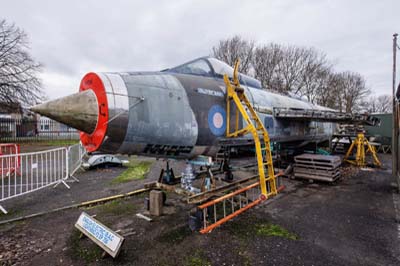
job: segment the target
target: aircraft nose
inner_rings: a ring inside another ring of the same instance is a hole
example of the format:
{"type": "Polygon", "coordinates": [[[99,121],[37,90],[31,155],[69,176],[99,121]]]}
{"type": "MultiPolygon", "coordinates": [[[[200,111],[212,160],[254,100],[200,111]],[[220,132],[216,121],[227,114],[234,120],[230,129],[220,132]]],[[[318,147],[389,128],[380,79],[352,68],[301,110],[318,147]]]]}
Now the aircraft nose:
{"type": "Polygon", "coordinates": [[[95,131],[98,120],[98,109],[97,98],[94,92],[90,89],[67,96],[54,100],[53,100],[31,107],[30,110],[34,112],[52,119],[71,127],[89,134],[93,133],[95,131]]]}

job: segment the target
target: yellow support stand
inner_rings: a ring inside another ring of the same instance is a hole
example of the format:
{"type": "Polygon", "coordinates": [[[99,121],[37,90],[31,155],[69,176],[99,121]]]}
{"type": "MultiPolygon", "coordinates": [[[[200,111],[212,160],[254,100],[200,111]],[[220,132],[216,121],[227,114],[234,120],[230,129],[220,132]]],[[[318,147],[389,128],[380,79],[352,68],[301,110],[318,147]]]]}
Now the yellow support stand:
{"type": "Polygon", "coordinates": [[[366,165],[366,161],[365,157],[368,152],[370,152],[372,156],[374,161],[374,165],[381,167],[381,163],[378,158],[376,152],[375,148],[369,143],[367,139],[364,135],[363,133],[358,133],[357,137],[352,143],[343,160],[359,167],[365,167],[366,165]],[[353,148],[356,148],[356,156],[355,160],[348,160],[349,156],[353,153],[353,148]],[[367,148],[367,150],[365,150],[365,145],[367,148]]]}
{"type": "Polygon", "coordinates": [[[227,90],[227,126],[226,137],[236,137],[251,133],[254,139],[257,158],[258,169],[260,180],[260,186],[263,200],[269,197],[277,194],[277,190],[276,185],[272,158],[270,146],[270,139],[268,133],[244,92],[244,89],[240,87],[240,83],[238,77],[238,72],[239,60],[237,60],[235,64],[232,83],[226,73],[224,76],[224,80],[227,90]],[[231,120],[230,122],[231,102],[236,106],[235,123],[235,131],[230,132],[231,120]],[[239,112],[247,124],[247,126],[239,130],[239,112]],[[265,169],[267,170],[268,176],[265,176],[265,169]],[[259,138],[262,134],[262,139],[259,138]]]}

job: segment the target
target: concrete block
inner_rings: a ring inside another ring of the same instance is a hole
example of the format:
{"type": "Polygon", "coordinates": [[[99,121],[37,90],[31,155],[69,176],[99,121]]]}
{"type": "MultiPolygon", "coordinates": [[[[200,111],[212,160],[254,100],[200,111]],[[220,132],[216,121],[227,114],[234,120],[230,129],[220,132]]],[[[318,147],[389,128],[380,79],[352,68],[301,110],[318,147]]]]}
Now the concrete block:
{"type": "Polygon", "coordinates": [[[150,191],[150,214],[156,216],[160,216],[162,215],[163,203],[163,195],[162,191],[155,190],[151,190],[153,191],[150,191]]]}

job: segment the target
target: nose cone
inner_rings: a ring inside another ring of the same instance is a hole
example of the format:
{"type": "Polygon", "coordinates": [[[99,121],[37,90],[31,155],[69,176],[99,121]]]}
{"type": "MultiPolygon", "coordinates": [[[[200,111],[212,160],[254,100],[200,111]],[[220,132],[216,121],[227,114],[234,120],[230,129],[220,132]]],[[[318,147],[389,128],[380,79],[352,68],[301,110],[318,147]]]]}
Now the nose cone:
{"type": "Polygon", "coordinates": [[[50,118],[81,131],[90,134],[95,131],[98,120],[98,107],[97,98],[94,92],[90,89],[64,97],[50,101],[31,107],[30,110],[39,114],[50,118]]]}

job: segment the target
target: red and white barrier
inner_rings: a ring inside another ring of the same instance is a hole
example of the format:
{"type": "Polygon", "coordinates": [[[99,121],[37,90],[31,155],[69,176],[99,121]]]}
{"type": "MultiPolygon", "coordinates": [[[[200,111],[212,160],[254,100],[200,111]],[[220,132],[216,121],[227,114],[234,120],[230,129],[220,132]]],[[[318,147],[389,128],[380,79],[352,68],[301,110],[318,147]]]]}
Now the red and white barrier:
{"type": "Polygon", "coordinates": [[[20,148],[19,144],[10,143],[8,144],[0,144],[0,158],[1,162],[0,167],[0,175],[3,179],[4,176],[10,176],[10,175],[15,173],[19,175],[21,175],[20,168],[21,165],[20,148]],[[7,155],[13,155],[11,156],[5,156],[7,155]]]}

